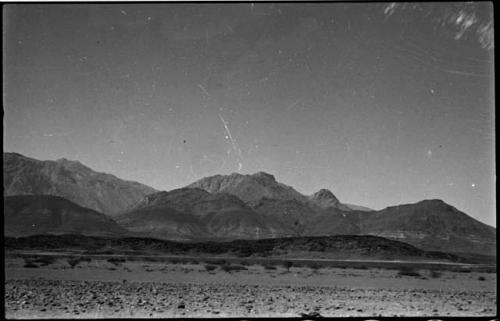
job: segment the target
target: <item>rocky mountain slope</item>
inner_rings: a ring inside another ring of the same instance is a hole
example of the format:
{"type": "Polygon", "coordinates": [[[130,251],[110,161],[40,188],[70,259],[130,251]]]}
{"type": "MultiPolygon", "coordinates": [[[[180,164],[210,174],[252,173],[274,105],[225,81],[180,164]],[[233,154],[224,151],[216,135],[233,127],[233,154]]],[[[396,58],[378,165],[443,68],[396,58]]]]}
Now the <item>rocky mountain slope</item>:
{"type": "Polygon", "coordinates": [[[341,203],[333,193],[326,189],[322,189],[312,195],[308,196],[301,194],[293,188],[277,181],[273,175],[263,172],[259,172],[251,175],[246,175],[235,173],[228,175],[217,175],[203,178],[185,187],[188,188],[198,188],[203,189],[211,193],[224,193],[233,194],[248,204],[258,203],[263,199],[270,199],[284,201],[294,201],[309,206],[312,210],[316,211],[327,208],[332,207],[348,211],[352,210],[371,211],[371,209],[361,206],[346,204],[341,203]]]}
{"type": "Polygon", "coordinates": [[[23,195],[19,196],[10,196],[4,197],[4,235],[9,236],[21,236],[41,234],[62,234],[75,233],[88,235],[115,236],[122,236],[128,234],[128,231],[121,227],[112,219],[103,214],[87,208],[82,207],[63,198],[55,196],[41,195],[23,195]]]}
{"type": "Polygon", "coordinates": [[[147,195],[157,191],[152,188],[136,182],[126,181],[109,174],[96,172],[76,161],[61,159],[54,161],[41,161],[15,153],[4,153],[3,163],[4,183],[4,196],[21,195],[49,195],[60,196],[80,205],[111,216],[123,211],[147,195]]]}
{"type": "Polygon", "coordinates": [[[394,206],[375,212],[361,213],[359,223],[360,233],[381,236],[399,240],[422,248],[440,251],[466,252],[496,255],[496,229],[478,221],[441,200],[425,200],[417,203],[394,206]]]}
{"type": "Polygon", "coordinates": [[[274,176],[264,172],[259,172],[252,175],[244,175],[236,173],[229,175],[217,175],[201,179],[187,186],[189,188],[199,188],[207,191],[211,193],[224,193],[233,194],[245,202],[251,202],[258,201],[263,198],[277,199],[282,200],[296,200],[302,202],[308,202],[307,197],[301,194],[291,187],[276,181],[274,176]]]}
{"type": "Polygon", "coordinates": [[[135,205],[131,210],[116,217],[118,223],[132,231],[166,239],[187,239],[192,240],[199,239],[252,239],[266,237],[275,237],[278,224],[274,219],[264,217],[255,211],[234,195],[223,193],[216,193],[212,194],[204,190],[196,188],[183,188],[167,192],[160,192],[149,195],[135,205]]]}

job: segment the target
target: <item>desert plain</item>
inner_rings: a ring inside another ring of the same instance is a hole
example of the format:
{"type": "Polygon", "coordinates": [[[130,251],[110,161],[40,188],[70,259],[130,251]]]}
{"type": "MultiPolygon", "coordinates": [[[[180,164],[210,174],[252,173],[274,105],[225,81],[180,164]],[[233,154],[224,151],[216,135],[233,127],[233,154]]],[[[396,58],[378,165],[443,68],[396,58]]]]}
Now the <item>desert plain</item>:
{"type": "Polygon", "coordinates": [[[238,264],[224,260],[187,260],[150,261],[145,259],[87,258],[87,260],[57,257],[46,260],[9,255],[5,260],[5,313],[7,318],[98,318],[241,317],[282,317],[411,316],[493,316],[497,314],[496,272],[489,270],[476,270],[472,268],[424,269],[418,264],[395,264],[400,268],[382,268],[366,265],[333,267],[316,264],[268,264],[249,261],[238,264]]]}

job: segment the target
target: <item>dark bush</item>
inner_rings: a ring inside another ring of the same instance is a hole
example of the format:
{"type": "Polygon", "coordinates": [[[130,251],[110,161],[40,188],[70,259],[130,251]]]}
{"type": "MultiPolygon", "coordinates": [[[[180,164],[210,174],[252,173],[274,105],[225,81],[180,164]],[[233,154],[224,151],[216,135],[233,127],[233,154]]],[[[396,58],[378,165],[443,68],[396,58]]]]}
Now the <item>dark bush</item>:
{"type": "Polygon", "coordinates": [[[218,267],[214,265],[212,265],[206,264],[208,265],[204,265],[206,271],[212,271],[216,269],[218,267]]]}
{"type": "Polygon", "coordinates": [[[32,262],[37,263],[38,263],[42,266],[46,266],[51,264],[55,262],[56,260],[56,258],[52,256],[41,256],[39,257],[32,262]]]}
{"type": "Polygon", "coordinates": [[[110,258],[106,261],[113,264],[116,266],[118,266],[122,263],[126,262],[127,261],[123,258],[119,258],[113,257],[114,258],[110,258]]]}
{"type": "Polygon", "coordinates": [[[404,266],[399,269],[398,276],[408,276],[421,277],[421,274],[413,268],[411,267],[404,266]]]}
{"type": "Polygon", "coordinates": [[[221,260],[210,260],[206,262],[213,265],[226,265],[227,262],[223,259],[219,259],[221,260]]]}
{"type": "Polygon", "coordinates": [[[33,262],[31,261],[25,261],[24,267],[27,268],[38,268],[39,266],[33,262]]]}
{"type": "Polygon", "coordinates": [[[233,265],[225,264],[221,266],[221,270],[222,270],[229,273],[233,271],[249,270],[245,267],[240,265],[233,265]]]}
{"type": "Polygon", "coordinates": [[[478,279],[480,281],[485,281],[486,280],[484,276],[479,276],[478,279]]]}
{"type": "Polygon", "coordinates": [[[68,260],[67,258],[67,263],[69,264],[71,268],[75,268],[81,261],[81,258],[69,258],[68,260]]]}
{"type": "Polygon", "coordinates": [[[282,264],[283,267],[287,269],[288,272],[293,265],[293,262],[289,261],[284,261],[282,264]]]}
{"type": "Polygon", "coordinates": [[[277,269],[276,266],[268,264],[265,264],[264,267],[265,270],[275,270],[277,269]]]}
{"type": "Polygon", "coordinates": [[[431,270],[430,273],[430,277],[433,278],[438,278],[442,276],[442,273],[438,271],[434,270],[431,270]]]}
{"type": "Polygon", "coordinates": [[[311,269],[315,271],[319,270],[322,266],[318,263],[316,262],[312,262],[314,263],[311,263],[307,266],[311,269]]]}

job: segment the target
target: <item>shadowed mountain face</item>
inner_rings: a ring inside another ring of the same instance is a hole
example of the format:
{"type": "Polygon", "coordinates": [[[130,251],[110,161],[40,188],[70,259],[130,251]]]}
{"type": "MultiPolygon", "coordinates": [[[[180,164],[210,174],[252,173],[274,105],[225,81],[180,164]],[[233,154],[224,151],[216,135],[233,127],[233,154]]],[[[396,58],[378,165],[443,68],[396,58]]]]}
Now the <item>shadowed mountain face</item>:
{"type": "Polygon", "coordinates": [[[422,248],[434,250],[442,250],[458,252],[468,252],[494,255],[496,251],[496,229],[478,221],[440,200],[425,200],[417,203],[390,207],[379,211],[361,214],[359,225],[362,234],[371,234],[400,240],[422,248]]]}
{"type": "Polygon", "coordinates": [[[3,171],[4,175],[4,196],[21,195],[51,195],[63,197],[82,206],[104,213],[111,216],[123,211],[141,199],[146,195],[155,192],[153,188],[134,182],[122,180],[112,175],[96,172],[76,161],[70,161],[62,158],[56,161],[41,161],[23,156],[15,153],[4,153],[3,171]]]}
{"type": "Polygon", "coordinates": [[[116,236],[125,235],[129,232],[119,226],[114,220],[101,213],[80,206],[60,197],[44,195],[23,195],[21,196],[12,196],[4,197],[4,235],[15,236],[20,236],[42,234],[60,234],[75,233],[89,235],[116,236]]]}
{"type": "Polygon", "coordinates": [[[223,193],[212,194],[204,190],[195,188],[183,188],[167,192],[160,192],[146,196],[143,200],[136,204],[130,211],[117,216],[117,220],[121,225],[134,232],[146,233],[151,236],[169,239],[233,239],[237,238],[244,239],[251,239],[276,236],[277,224],[274,219],[267,219],[254,211],[236,196],[223,193]]]}

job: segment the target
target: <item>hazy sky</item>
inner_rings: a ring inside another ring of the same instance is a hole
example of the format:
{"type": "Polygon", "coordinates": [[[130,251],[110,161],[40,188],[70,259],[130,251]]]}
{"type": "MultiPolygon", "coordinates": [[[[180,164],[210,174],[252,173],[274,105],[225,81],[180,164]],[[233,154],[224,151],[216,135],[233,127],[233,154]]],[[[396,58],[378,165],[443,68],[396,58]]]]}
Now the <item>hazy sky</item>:
{"type": "Polygon", "coordinates": [[[135,180],[161,190],[169,190],[184,186],[202,177],[216,174],[270,172],[279,181],[295,187],[300,193],[309,194],[327,187],[342,201],[378,209],[402,203],[439,198],[487,224],[496,226],[495,213],[493,47],[488,42],[488,28],[478,19],[492,11],[491,3],[475,3],[476,16],[455,8],[453,3],[417,5],[413,8],[380,4],[313,3],[309,4],[174,4],[155,4],[5,5],[4,10],[4,150],[44,160],[63,158],[78,160],[95,170],[111,173],[121,178],[135,180]]]}

